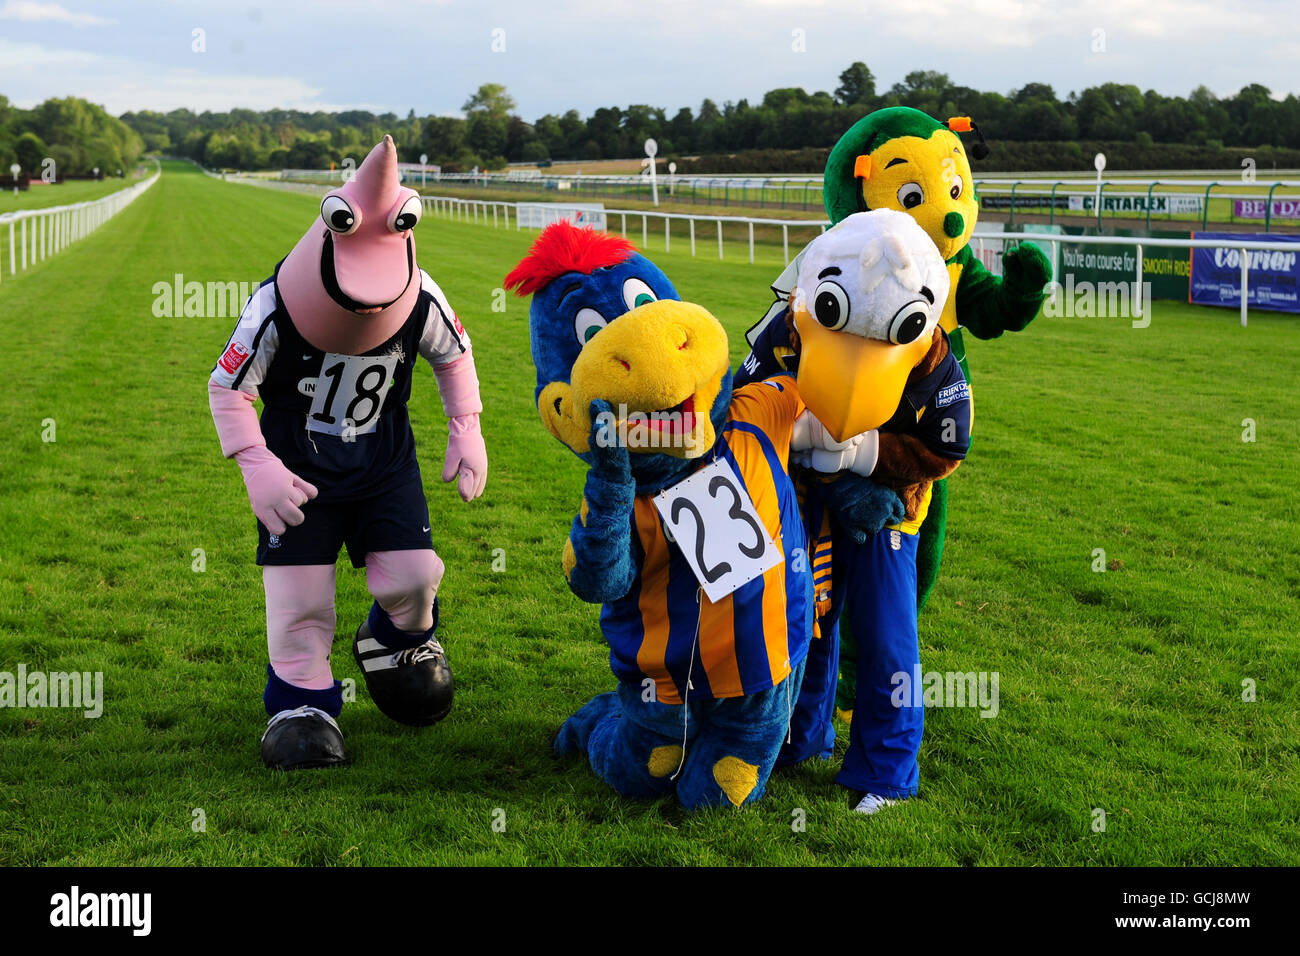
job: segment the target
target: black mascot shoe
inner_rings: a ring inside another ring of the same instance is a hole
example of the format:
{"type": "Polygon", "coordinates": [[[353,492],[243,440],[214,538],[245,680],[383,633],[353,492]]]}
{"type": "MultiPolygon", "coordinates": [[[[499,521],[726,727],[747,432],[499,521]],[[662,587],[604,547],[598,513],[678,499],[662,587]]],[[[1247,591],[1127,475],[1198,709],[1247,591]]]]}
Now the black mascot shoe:
{"type": "Polygon", "coordinates": [[[261,741],[261,757],[268,768],[281,770],[288,770],[342,766],[350,763],[341,732],[332,717],[317,708],[304,706],[296,709],[281,711],[271,718],[261,741]]]}
{"type": "MultiPolygon", "coordinates": [[[[369,694],[381,711],[392,720],[411,726],[427,726],[442,720],[451,710],[453,698],[453,679],[443,648],[435,637],[414,648],[394,652],[377,641],[372,635],[367,623],[363,622],[356,633],[353,646],[354,656],[364,676],[369,694]]],[[[437,615],[435,606],[435,628],[437,615]]]]}

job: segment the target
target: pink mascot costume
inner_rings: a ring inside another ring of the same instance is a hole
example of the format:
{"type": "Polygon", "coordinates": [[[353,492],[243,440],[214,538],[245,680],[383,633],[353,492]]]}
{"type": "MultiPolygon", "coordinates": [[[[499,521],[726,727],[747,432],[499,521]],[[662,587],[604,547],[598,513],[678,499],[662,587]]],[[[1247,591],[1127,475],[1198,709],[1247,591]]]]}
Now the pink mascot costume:
{"type": "Polygon", "coordinates": [[[330,654],[335,632],[335,563],[343,543],[355,568],[364,566],[373,606],[354,637],[353,651],[376,705],[392,719],[415,726],[430,725],[449,713],[453,679],[437,636],[438,588],[445,568],[435,552],[407,408],[417,354],[433,367],[450,430],[442,480],[458,479],[459,496],[469,502],[483,493],[488,463],[478,420],[482,408],[469,338],[438,286],[416,264],[413,231],[422,210],[417,193],[400,185],[394,141],[386,135],[346,184],[324,197],[319,217],[249,301],[208,383],[210,405],[224,455],[240,465],[258,528],[257,563],[263,567],[270,660],[264,699],[270,720],[261,742],[262,759],[270,768],[291,769],[345,764],[349,759],[336,720],[342,708],[341,684],[331,672],[330,654]],[[260,422],[252,404],[260,397],[264,406],[260,422]]]}

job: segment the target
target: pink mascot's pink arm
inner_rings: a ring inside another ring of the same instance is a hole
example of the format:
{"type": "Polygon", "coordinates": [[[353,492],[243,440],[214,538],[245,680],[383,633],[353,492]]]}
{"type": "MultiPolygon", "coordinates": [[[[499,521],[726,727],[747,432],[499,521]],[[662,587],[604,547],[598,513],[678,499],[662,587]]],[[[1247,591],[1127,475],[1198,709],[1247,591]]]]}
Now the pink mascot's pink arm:
{"type": "Polygon", "coordinates": [[[210,408],[224,455],[235,459],[241,468],[253,512],[272,534],[283,534],[289,526],[298,526],[305,520],[300,506],[317,495],[316,487],[290,472],[277,457],[266,448],[253,405],[255,397],[237,389],[229,389],[209,380],[208,388],[210,408]]]}
{"type": "Polygon", "coordinates": [[[461,498],[467,502],[479,497],[485,489],[488,466],[486,450],[480,428],[479,417],[482,407],[477,376],[472,353],[467,353],[452,362],[433,366],[445,412],[448,417],[449,435],[442,480],[448,482],[459,476],[457,487],[461,498]]]}

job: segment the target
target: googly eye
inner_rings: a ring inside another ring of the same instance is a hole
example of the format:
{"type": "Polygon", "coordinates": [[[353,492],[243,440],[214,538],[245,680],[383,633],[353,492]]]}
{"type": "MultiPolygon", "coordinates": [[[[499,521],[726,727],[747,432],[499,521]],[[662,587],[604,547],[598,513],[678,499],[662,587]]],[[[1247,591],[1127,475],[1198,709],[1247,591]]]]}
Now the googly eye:
{"type": "Polygon", "coordinates": [[[960,176],[955,176],[953,183],[949,191],[951,198],[955,200],[960,198],[963,192],[964,182],[960,176]]]}
{"type": "Polygon", "coordinates": [[[344,198],[337,194],[330,194],[323,199],[321,205],[321,217],[328,227],[334,232],[341,235],[347,235],[356,231],[360,224],[360,218],[344,198]]]}
{"type": "Polygon", "coordinates": [[[909,182],[900,187],[897,193],[897,198],[901,206],[905,209],[909,209],[914,208],[924,202],[924,193],[922,188],[917,182],[909,182]]]}
{"type": "Polygon", "coordinates": [[[847,324],[850,312],[849,300],[846,292],[838,283],[827,280],[819,284],[814,291],[811,311],[814,318],[823,326],[833,331],[841,329],[847,324]]]}
{"type": "Polygon", "coordinates": [[[645,281],[639,278],[632,277],[625,280],[622,290],[624,301],[629,311],[650,302],[657,301],[657,297],[645,281]]]}
{"type": "Polygon", "coordinates": [[[888,330],[888,338],[891,343],[898,344],[907,344],[916,340],[925,330],[929,322],[929,315],[924,303],[918,301],[906,305],[898,311],[890,322],[888,330]]]}
{"type": "Polygon", "coordinates": [[[390,223],[391,230],[400,233],[413,229],[419,221],[422,214],[422,204],[419,196],[410,196],[399,208],[390,223]]]}
{"type": "Polygon", "coordinates": [[[584,346],[590,339],[608,324],[607,320],[598,312],[591,308],[583,308],[577,312],[574,323],[576,336],[579,344],[584,346]]]}

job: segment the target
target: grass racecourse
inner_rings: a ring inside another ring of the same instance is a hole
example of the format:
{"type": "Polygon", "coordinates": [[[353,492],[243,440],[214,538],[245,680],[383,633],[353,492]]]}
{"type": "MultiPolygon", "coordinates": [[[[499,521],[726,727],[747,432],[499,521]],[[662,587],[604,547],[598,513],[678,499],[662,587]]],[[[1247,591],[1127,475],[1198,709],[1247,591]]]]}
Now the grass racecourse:
{"type": "MultiPolygon", "coordinates": [[[[777,774],[763,803],[743,811],[686,815],[671,803],[622,801],[581,764],[556,762],[547,745],[560,721],[593,694],[613,687],[594,609],[567,592],[558,561],[584,478],[580,464],[544,432],[533,408],[525,303],[512,297],[494,313],[494,292],[534,235],[427,218],[417,229],[420,263],[441,283],[475,340],[491,469],[485,498],[468,506],[438,480],[446,432],[431,370],[419,371],[411,405],[438,546],[445,563],[442,634],[459,686],[452,716],[423,732],[389,723],[368,700],[347,644],[369,604],[361,574],[341,563],[336,674],[360,687],[340,719],[356,764],[332,772],[269,773],[258,761],[266,641],[254,525],[237,467],[220,457],[204,386],[236,318],[155,316],[155,283],[262,280],[315,216],[314,198],[210,180],[188,165],[165,164],[162,181],[94,235],[0,285],[0,482],[0,671],[103,671],[103,716],[90,720],[74,709],[0,709],[0,864],[940,864],[1300,864],[1300,520],[1295,489],[1300,470],[1300,319],[1254,311],[1245,330],[1234,312],[1158,302],[1148,329],[1124,319],[1041,318],[1024,333],[970,346],[978,408],[973,456],[954,476],[945,572],[920,628],[924,669],[999,673],[999,710],[930,709],[921,756],[922,796],[867,819],[849,814],[830,761],[777,774]]],[[[677,244],[670,255],[650,250],[683,292],[722,319],[739,360],[746,326],[765,309],[779,251],[757,263],[695,259],[677,244]]]]}

